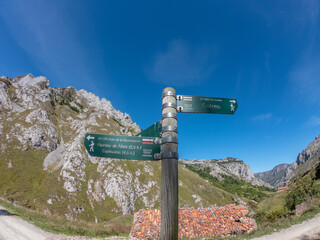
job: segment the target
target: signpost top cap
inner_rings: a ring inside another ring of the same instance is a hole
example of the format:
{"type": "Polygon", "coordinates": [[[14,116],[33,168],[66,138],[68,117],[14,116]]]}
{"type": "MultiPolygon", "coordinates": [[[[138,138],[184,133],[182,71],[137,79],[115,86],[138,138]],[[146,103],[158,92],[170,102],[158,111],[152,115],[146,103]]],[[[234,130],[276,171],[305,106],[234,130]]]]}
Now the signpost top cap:
{"type": "Polygon", "coordinates": [[[171,88],[172,87],[168,87],[164,89],[162,93],[162,100],[164,97],[171,96],[175,98],[176,98],[176,93],[175,89],[171,88]]]}
{"type": "Polygon", "coordinates": [[[163,93],[171,91],[172,92],[175,94],[176,94],[176,92],[174,88],[170,87],[166,87],[163,91],[163,93]]]}

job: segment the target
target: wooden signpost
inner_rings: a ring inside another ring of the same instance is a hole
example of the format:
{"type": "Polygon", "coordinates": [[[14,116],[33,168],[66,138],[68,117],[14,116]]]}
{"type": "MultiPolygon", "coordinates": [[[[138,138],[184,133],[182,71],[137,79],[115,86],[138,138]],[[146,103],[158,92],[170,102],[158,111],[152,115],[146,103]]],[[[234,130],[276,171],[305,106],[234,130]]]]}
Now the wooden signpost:
{"type": "Polygon", "coordinates": [[[179,157],[178,152],[178,141],[177,112],[186,113],[195,113],[226,114],[233,115],[238,107],[237,99],[206,97],[183,95],[176,95],[175,89],[168,87],[163,90],[162,95],[162,119],[143,131],[134,136],[122,136],[94,134],[86,134],[84,144],[88,152],[91,156],[138,160],[161,160],[161,227],[160,236],[161,240],[174,240],[178,239],[178,161],[179,157]],[[159,146],[162,145],[162,152],[159,146]]]}
{"type": "Polygon", "coordinates": [[[162,139],[161,174],[161,218],[160,239],[178,239],[178,157],[178,137],[177,122],[176,99],[176,91],[172,88],[164,88],[162,95],[162,139]]]}

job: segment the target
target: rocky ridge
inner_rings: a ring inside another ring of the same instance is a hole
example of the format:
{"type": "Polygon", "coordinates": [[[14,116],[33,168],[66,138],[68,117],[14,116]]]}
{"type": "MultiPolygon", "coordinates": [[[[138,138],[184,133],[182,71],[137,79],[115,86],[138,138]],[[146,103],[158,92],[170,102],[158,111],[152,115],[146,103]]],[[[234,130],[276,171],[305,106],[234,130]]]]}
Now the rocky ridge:
{"type": "MultiPolygon", "coordinates": [[[[84,135],[89,132],[94,133],[132,136],[141,131],[138,125],[132,121],[130,116],[114,109],[110,102],[84,90],[77,90],[71,87],[50,88],[48,79],[44,77],[35,77],[30,74],[14,78],[0,77],[0,167],[2,171],[0,178],[0,195],[26,206],[53,215],[63,215],[70,219],[78,218],[93,221],[105,221],[121,214],[133,213],[138,209],[160,207],[160,162],[137,161],[90,157],[83,146],[84,135]]],[[[234,196],[213,186],[186,168],[183,164],[179,164],[179,201],[181,207],[208,207],[233,203],[234,196]]],[[[247,179],[254,181],[251,175],[247,179]]],[[[236,167],[229,167],[230,172],[236,167]]],[[[245,170],[241,170],[246,177],[245,170]]]]}
{"type": "Polygon", "coordinates": [[[319,135],[303,150],[298,155],[296,161],[290,164],[281,164],[276,166],[271,170],[265,172],[255,173],[256,177],[266,182],[275,187],[287,186],[292,178],[298,175],[308,171],[312,169],[319,162],[320,152],[320,135],[319,135]]]}
{"type": "Polygon", "coordinates": [[[255,176],[263,181],[268,183],[272,186],[277,187],[281,185],[281,180],[285,177],[289,175],[295,168],[295,165],[291,164],[280,164],[276,166],[271,170],[254,174],[255,176]]]}
{"type": "Polygon", "coordinates": [[[236,177],[238,179],[243,180],[253,185],[258,186],[265,186],[271,188],[271,186],[265,182],[254,176],[254,175],[251,169],[245,162],[240,160],[236,158],[227,157],[227,158],[216,160],[181,160],[182,163],[185,164],[202,168],[202,169],[206,168],[210,168],[210,173],[213,177],[217,177],[221,181],[225,180],[223,177],[224,175],[236,177]]]}
{"type": "MultiPolygon", "coordinates": [[[[140,131],[140,128],[133,122],[128,114],[123,114],[113,108],[110,102],[105,99],[101,99],[93,94],[83,90],[78,91],[71,87],[65,88],[50,88],[48,80],[44,77],[34,77],[30,74],[12,79],[6,77],[2,77],[0,83],[0,99],[1,119],[5,119],[4,124],[0,126],[2,131],[6,126],[5,138],[1,145],[1,153],[8,151],[8,145],[12,144],[15,151],[16,150],[28,151],[30,149],[37,149],[44,152],[49,153],[44,160],[42,169],[50,171],[59,170],[60,174],[58,180],[63,182],[63,187],[68,193],[69,197],[75,196],[80,190],[87,177],[86,174],[86,166],[88,162],[95,164],[99,161],[87,155],[82,147],[84,135],[97,127],[101,127],[105,132],[109,127],[114,131],[109,131],[110,134],[129,135],[140,131]],[[101,119],[110,120],[101,124],[101,119]],[[112,128],[112,125],[117,125],[117,127],[112,128]]],[[[110,178],[114,177],[112,183],[105,180],[108,176],[103,177],[104,181],[96,183],[102,187],[106,192],[94,195],[97,198],[113,197],[123,213],[128,213],[132,208],[132,194],[127,197],[124,190],[122,193],[117,189],[125,188],[125,182],[117,180],[117,172],[116,170],[110,178]]],[[[99,162],[99,170],[103,172],[103,170],[109,162],[115,161],[109,159],[99,162]]],[[[48,200],[49,204],[60,199],[54,198],[48,200]]],[[[147,186],[152,187],[152,182],[147,186]]],[[[88,190],[88,195],[93,194],[88,190]]],[[[117,169],[121,172],[121,168],[117,169]]],[[[89,184],[93,181],[89,180],[89,184]]]]}

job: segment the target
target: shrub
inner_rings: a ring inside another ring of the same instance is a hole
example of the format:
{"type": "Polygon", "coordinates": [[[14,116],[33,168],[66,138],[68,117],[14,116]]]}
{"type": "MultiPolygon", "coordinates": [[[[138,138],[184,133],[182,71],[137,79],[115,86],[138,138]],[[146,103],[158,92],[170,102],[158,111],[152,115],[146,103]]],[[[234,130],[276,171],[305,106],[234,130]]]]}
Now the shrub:
{"type": "Polygon", "coordinates": [[[69,105],[70,108],[74,111],[78,113],[79,113],[79,111],[76,107],[72,106],[69,105]]]}
{"type": "Polygon", "coordinates": [[[273,210],[269,213],[265,215],[265,218],[270,222],[275,222],[275,220],[276,220],[285,216],[286,216],[287,212],[285,209],[276,209],[274,210],[273,210]]]}
{"type": "Polygon", "coordinates": [[[286,205],[290,210],[294,210],[296,206],[317,196],[319,196],[320,190],[319,192],[319,188],[320,187],[313,183],[315,183],[314,176],[309,176],[304,178],[298,177],[293,181],[289,188],[289,191],[286,197],[286,205]]]}

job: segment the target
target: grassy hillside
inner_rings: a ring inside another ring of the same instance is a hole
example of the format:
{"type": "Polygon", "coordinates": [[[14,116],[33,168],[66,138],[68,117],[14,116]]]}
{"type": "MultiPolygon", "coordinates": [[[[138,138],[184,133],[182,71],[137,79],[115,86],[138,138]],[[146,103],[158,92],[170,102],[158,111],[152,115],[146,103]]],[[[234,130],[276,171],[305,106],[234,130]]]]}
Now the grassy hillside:
{"type": "MultiPolygon", "coordinates": [[[[130,204],[128,212],[132,214],[142,208],[160,208],[161,162],[156,162],[93,158],[88,155],[83,145],[83,136],[85,132],[104,134],[127,135],[136,135],[137,127],[125,118],[119,119],[104,110],[94,108],[74,88],[56,88],[53,93],[49,102],[40,102],[39,107],[42,113],[28,109],[21,112],[12,112],[5,110],[1,112],[3,128],[0,137],[1,146],[0,157],[0,167],[2,171],[0,177],[0,195],[6,199],[30,209],[52,216],[61,217],[66,217],[71,220],[82,220],[92,222],[103,222],[108,221],[123,215],[123,205],[130,204]],[[43,147],[42,142],[64,146],[64,150],[49,164],[45,166],[44,161],[50,152],[43,147]],[[24,133],[30,129],[41,132],[41,143],[31,144],[32,132],[24,133]],[[51,127],[56,135],[56,144],[46,130],[51,127]],[[71,181],[74,191],[70,191],[67,187],[71,181]],[[27,139],[24,144],[21,139],[27,139]]],[[[223,186],[213,185],[185,167],[183,164],[179,164],[179,201],[180,207],[209,207],[215,205],[223,205],[233,203],[236,196],[229,191],[223,190],[223,186]]],[[[23,99],[15,100],[14,94],[17,89],[10,84],[10,99],[18,104],[23,104],[23,99]]]]}
{"type": "Polygon", "coordinates": [[[310,170],[301,174],[301,173],[297,175],[290,181],[288,193],[286,197],[286,201],[287,207],[291,210],[295,209],[296,206],[304,202],[314,199],[318,198],[320,195],[320,158],[318,158],[317,161],[318,163],[310,170]]]}
{"type": "Polygon", "coordinates": [[[187,167],[183,164],[179,163],[179,203],[180,207],[204,207],[216,204],[216,205],[220,206],[232,203],[234,203],[233,198],[237,196],[229,192],[222,188],[212,185],[210,181],[205,181],[208,179],[200,178],[199,175],[192,171],[187,167]],[[196,201],[196,197],[191,195],[198,195],[201,199],[201,203],[196,201]]]}
{"type": "Polygon", "coordinates": [[[269,233],[276,229],[284,228],[309,218],[320,212],[320,164],[318,164],[309,171],[292,179],[287,190],[285,191],[273,193],[267,198],[257,204],[253,209],[255,218],[259,227],[258,231],[259,235],[269,233]],[[299,208],[299,215],[298,213],[296,209],[299,208]]]}
{"type": "Polygon", "coordinates": [[[312,199],[317,199],[320,195],[320,164],[318,164],[309,171],[302,175],[299,175],[292,179],[287,190],[285,191],[275,193],[270,195],[270,197],[264,200],[257,204],[256,211],[261,214],[264,215],[280,209],[286,213],[290,214],[294,212],[296,206],[304,202],[306,202],[312,199]]]}
{"type": "Polygon", "coordinates": [[[258,202],[262,200],[267,197],[268,197],[268,193],[275,191],[267,187],[258,186],[254,186],[244,181],[231,176],[223,175],[223,181],[221,181],[216,177],[214,177],[210,174],[211,170],[210,168],[199,168],[189,165],[185,165],[189,170],[195,173],[212,184],[214,186],[218,188],[223,189],[229,193],[235,195],[239,197],[244,198],[258,202]]]}

